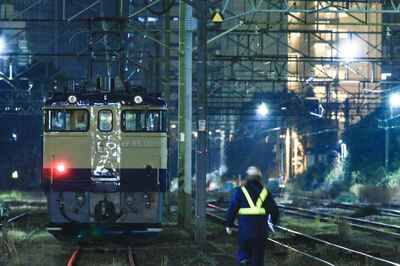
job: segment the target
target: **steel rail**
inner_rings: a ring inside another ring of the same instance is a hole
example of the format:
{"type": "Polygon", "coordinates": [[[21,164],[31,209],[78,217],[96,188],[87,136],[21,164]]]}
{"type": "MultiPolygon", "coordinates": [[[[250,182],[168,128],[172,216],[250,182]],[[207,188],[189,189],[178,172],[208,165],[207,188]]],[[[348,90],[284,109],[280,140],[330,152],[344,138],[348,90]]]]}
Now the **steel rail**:
{"type": "MultiPolygon", "coordinates": [[[[27,212],[25,212],[23,213],[15,216],[7,220],[8,223],[10,223],[22,218],[31,214],[34,212],[35,212],[40,208],[35,209],[27,212]]],[[[0,226],[3,226],[3,223],[0,223],[0,226]]]]}
{"type": "MultiPolygon", "coordinates": [[[[313,240],[320,243],[340,249],[345,251],[363,256],[378,261],[391,265],[400,266],[400,264],[398,263],[387,260],[359,251],[335,244],[331,242],[320,239],[300,232],[291,229],[276,225],[274,225],[274,228],[300,236],[313,240]]],[[[217,207],[216,209],[226,212],[227,210],[223,208],[217,206],[213,204],[207,204],[208,207],[213,208],[217,207]]]]}
{"type": "MultiPolygon", "coordinates": [[[[336,207],[359,209],[365,208],[366,206],[342,203],[337,203],[333,202],[329,205],[336,207]]],[[[397,210],[385,208],[378,207],[380,208],[377,208],[378,211],[386,215],[394,216],[396,217],[400,216],[400,210],[397,210]]]]}
{"type": "MultiPolygon", "coordinates": [[[[296,195],[296,197],[307,200],[308,201],[320,203],[324,204],[324,205],[347,209],[361,209],[366,207],[370,205],[362,205],[364,204],[359,205],[347,203],[329,202],[324,202],[323,200],[319,200],[303,196],[300,196],[296,195]]],[[[397,217],[400,216],[400,210],[391,209],[387,208],[383,208],[377,207],[377,210],[383,214],[389,216],[397,217]]]]}
{"type": "MultiPolygon", "coordinates": [[[[400,239],[400,234],[398,233],[382,231],[375,228],[370,227],[358,224],[350,223],[349,224],[349,225],[361,231],[377,233],[383,235],[383,236],[392,238],[396,239],[400,239]]],[[[287,210],[283,209],[282,211],[290,215],[293,215],[309,219],[315,219],[316,217],[317,216],[313,215],[297,212],[299,211],[289,210],[287,210]]],[[[330,222],[334,221],[334,218],[319,217],[321,221],[330,222]]]]}
{"type": "Polygon", "coordinates": [[[131,246],[128,246],[128,261],[130,266],[134,266],[136,265],[134,260],[131,246]]]}
{"type": "Polygon", "coordinates": [[[366,220],[364,219],[356,218],[347,216],[335,215],[320,212],[316,211],[308,210],[303,208],[291,206],[280,204],[278,204],[279,207],[285,209],[289,209],[313,214],[332,218],[337,218],[357,223],[364,224],[372,225],[380,227],[385,228],[391,229],[399,231],[400,230],[400,226],[398,225],[388,224],[380,222],[366,220]]]}
{"type": "MultiPolygon", "coordinates": [[[[303,255],[317,261],[322,263],[326,265],[334,266],[335,265],[318,257],[312,255],[306,252],[302,251],[290,246],[280,242],[271,238],[267,237],[266,239],[271,242],[278,245],[286,248],[293,251],[303,255]]],[[[225,219],[209,212],[206,212],[207,216],[217,220],[221,222],[221,223],[224,222],[225,219]]]]}
{"type": "Polygon", "coordinates": [[[287,232],[304,237],[327,245],[330,246],[338,248],[348,252],[364,256],[390,265],[400,266],[400,264],[398,263],[387,260],[374,256],[368,254],[363,252],[352,249],[339,245],[335,244],[331,242],[320,239],[300,232],[291,229],[276,225],[274,225],[274,227],[283,231],[287,232]]]}
{"type": "MultiPolygon", "coordinates": [[[[83,249],[81,247],[77,247],[73,252],[68,262],[67,266],[71,266],[76,265],[78,254],[79,256],[80,252],[81,254],[83,249]]],[[[134,259],[132,250],[131,246],[128,246],[127,249],[127,253],[128,265],[131,266],[136,266],[134,259]]]]}
{"type": "Polygon", "coordinates": [[[72,266],[76,264],[77,257],[80,251],[80,247],[77,247],[79,248],[75,249],[70,258],[68,262],[67,266],[72,266]]]}

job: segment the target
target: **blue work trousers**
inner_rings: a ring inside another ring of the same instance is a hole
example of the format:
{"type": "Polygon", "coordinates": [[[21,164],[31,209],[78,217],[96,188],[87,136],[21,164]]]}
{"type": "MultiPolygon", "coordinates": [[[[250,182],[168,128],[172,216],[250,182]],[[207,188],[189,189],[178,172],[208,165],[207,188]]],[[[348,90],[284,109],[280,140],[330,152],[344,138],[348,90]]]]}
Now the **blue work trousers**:
{"type": "Polygon", "coordinates": [[[267,241],[264,239],[239,239],[239,248],[238,252],[237,257],[239,263],[245,260],[251,262],[247,265],[256,266],[263,266],[264,264],[264,254],[266,245],[265,241],[267,241]]]}

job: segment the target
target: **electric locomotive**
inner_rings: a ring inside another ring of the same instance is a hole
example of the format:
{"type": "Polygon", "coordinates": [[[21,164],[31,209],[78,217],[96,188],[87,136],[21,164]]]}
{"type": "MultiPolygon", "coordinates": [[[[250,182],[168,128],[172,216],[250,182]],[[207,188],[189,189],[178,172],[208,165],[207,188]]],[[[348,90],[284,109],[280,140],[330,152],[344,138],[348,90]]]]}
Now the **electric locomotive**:
{"type": "Polygon", "coordinates": [[[126,237],[138,233],[161,232],[162,194],[168,189],[167,168],[167,151],[166,102],[159,98],[146,96],[142,93],[136,93],[119,79],[108,78],[87,84],[81,92],[68,92],[56,94],[45,102],[43,113],[44,130],[43,135],[43,171],[42,180],[47,195],[48,209],[48,231],[59,239],[83,239],[122,234],[126,237]]]}

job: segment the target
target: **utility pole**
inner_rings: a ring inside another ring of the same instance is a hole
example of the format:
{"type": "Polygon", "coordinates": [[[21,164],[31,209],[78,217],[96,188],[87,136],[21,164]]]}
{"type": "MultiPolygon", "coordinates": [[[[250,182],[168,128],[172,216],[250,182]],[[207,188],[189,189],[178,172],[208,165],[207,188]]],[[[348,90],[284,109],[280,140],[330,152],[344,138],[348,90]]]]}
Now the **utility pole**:
{"type": "Polygon", "coordinates": [[[192,21],[192,7],[183,1],[180,1],[179,12],[179,92],[178,111],[179,115],[178,120],[178,136],[179,140],[178,145],[178,224],[182,226],[186,229],[190,229],[192,224],[191,207],[192,200],[191,195],[192,186],[191,185],[191,172],[192,144],[191,140],[192,106],[192,52],[193,48],[192,37],[192,32],[193,28],[192,21]]]}
{"type": "Polygon", "coordinates": [[[197,74],[197,109],[196,116],[198,133],[196,157],[196,219],[196,226],[195,239],[197,243],[202,243],[206,241],[205,207],[206,195],[206,178],[207,156],[207,127],[206,120],[207,70],[207,15],[209,7],[206,0],[196,1],[196,13],[198,21],[197,36],[198,34],[198,51],[197,74]]]}
{"type": "Polygon", "coordinates": [[[185,174],[184,170],[185,154],[185,89],[185,57],[184,53],[185,45],[185,21],[186,17],[185,15],[186,11],[185,4],[182,0],[179,3],[179,54],[178,52],[179,60],[179,72],[178,91],[179,95],[178,106],[178,170],[178,225],[186,227],[185,218],[186,207],[185,192],[184,190],[185,186],[185,174]]]}
{"type": "Polygon", "coordinates": [[[185,61],[185,113],[184,117],[185,121],[185,136],[184,173],[185,183],[184,187],[185,197],[185,226],[187,229],[187,225],[191,226],[193,221],[192,216],[192,212],[191,208],[192,204],[192,139],[192,67],[193,37],[194,23],[192,15],[193,9],[190,5],[186,4],[185,6],[186,10],[185,27],[185,55],[184,53],[185,61]]]}

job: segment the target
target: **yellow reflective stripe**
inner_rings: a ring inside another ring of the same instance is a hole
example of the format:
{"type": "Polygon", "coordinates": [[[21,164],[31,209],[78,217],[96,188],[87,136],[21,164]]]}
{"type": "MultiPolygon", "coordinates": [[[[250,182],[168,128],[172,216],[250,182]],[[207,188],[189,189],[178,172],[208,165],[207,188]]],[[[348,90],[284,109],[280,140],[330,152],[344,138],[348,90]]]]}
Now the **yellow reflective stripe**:
{"type": "Polygon", "coordinates": [[[240,208],[238,213],[240,214],[238,215],[265,215],[266,213],[265,209],[263,208],[240,208]]]}
{"type": "Polygon", "coordinates": [[[268,194],[267,188],[263,188],[261,192],[257,201],[257,206],[255,206],[246,188],[243,186],[241,188],[243,192],[250,207],[251,208],[240,208],[238,214],[241,215],[265,215],[267,211],[263,208],[261,208],[261,207],[268,194]]]}
{"type": "Polygon", "coordinates": [[[257,201],[256,206],[257,208],[261,208],[263,203],[265,200],[268,194],[268,192],[266,188],[263,188],[261,192],[257,201]]]}
{"type": "Polygon", "coordinates": [[[252,200],[247,190],[243,185],[241,188],[245,196],[250,207],[251,208],[255,208],[254,202],[252,200]]]}

